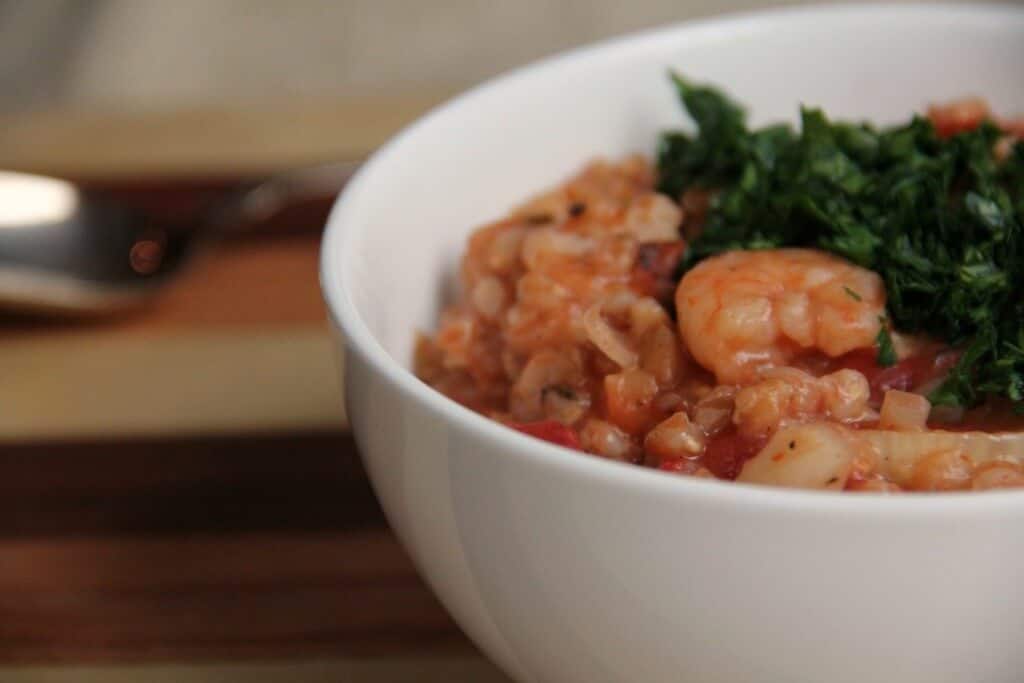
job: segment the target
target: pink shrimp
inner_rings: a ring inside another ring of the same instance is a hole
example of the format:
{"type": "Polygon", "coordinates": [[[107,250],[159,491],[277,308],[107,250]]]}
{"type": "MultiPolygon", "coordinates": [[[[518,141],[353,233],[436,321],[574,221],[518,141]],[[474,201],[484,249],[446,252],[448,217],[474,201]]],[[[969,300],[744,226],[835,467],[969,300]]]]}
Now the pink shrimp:
{"type": "Polygon", "coordinates": [[[735,251],[705,260],[686,274],[675,291],[680,333],[692,356],[724,384],[744,384],[756,379],[761,368],[783,365],[802,353],[817,351],[833,357],[874,344],[885,309],[885,290],[879,275],[822,252],[806,249],[783,249],[763,251],[735,251]]]}

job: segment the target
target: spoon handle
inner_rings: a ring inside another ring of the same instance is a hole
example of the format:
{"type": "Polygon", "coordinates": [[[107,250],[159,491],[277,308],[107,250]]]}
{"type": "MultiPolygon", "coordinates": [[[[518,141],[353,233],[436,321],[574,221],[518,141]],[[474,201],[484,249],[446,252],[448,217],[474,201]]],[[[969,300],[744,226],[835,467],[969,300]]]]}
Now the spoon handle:
{"type": "Polygon", "coordinates": [[[215,205],[204,222],[206,227],[215,233],[224,236],[247,232],[255,226],[267,222],[287,208],[301,202],[334,197],[356,171],[362,162],[353,160],[303,167],[283,172],[234,193],[215,205]]]}

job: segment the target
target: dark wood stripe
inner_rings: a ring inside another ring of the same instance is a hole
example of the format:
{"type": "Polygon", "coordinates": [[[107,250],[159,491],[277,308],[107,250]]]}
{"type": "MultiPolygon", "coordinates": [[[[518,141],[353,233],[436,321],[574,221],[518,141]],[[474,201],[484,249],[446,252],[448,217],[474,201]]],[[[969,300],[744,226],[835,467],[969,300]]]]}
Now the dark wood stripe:
{"type": "Polygon", "coordinates": [[[383,518],[366,479],[350,435],[338,433],[158,441],[114,441],[103,443],[0,445],[0,539],[40,535],[168,534],[284,530],[343,530],[383,526],[383,518]]]}
{"type": "Polygon", "coordinates": [[[468,643],[420,579],[385,524],[348,434],[332,433],[205,439],[9,445],[0,446],[0,663],[92,662],[330,655],[372,655],[471,651],[468,643]]]}
{"type": "Polygon", "coordinates": [[[41,542],[8,542],[0,544],[0,663],[128,661],[193,658],[275,657],[318,654],[349,655],[468,652],[468,643],[415,574],[393,538],[384,530],[351,534],[255,534],[242,538],[211,535],[154,539],[75,539],[41,542]]]}

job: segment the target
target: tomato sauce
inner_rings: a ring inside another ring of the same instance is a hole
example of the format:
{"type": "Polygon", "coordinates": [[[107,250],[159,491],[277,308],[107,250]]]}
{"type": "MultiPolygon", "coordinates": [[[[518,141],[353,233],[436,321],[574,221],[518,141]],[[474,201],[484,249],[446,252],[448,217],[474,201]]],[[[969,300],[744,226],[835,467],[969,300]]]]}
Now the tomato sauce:
{"type": "Polygon", "coordinates": [[[765,444],[766,439],[750,437],[739,434],[733,427],[713,437],[707,442],[704,453],[701,457],[701,463],[717,477],[733,481],[739,474],[745,462],[758,453],[765,444]]]}
{"type": "Polygon", "coordinates": [[[1011,402],[1005,399],[991,398],[982,405],[965,411],[963,417],[955,421],[930,423],[930,427],[943,430],[963,432],[972,431],[997,432],[1015,432],[1024,431],[1024,416],[1015,411],[1011,402]]]}
{"type": "Polygon", "coordinates": [[[855,370],[862,373],[867,379],[871,388],[872,401],[880,402],[888,390],[909,391],[938,379],[945,375],[957,363],[961,352],[944,347],[933,346],[888,367],[878,365],[877,360],[878,350],[873,348],[857,350],[835,359],[833,365],[833,371],[843,368],[855,370]]]}
{"type": "Polygon", "coordinates": [[[508,426],[521,432],[554,444],[577,450],[582,450],[579,436],[572,428],[553,420],[540,421],[526,423],[508,422],[508,426]]]}

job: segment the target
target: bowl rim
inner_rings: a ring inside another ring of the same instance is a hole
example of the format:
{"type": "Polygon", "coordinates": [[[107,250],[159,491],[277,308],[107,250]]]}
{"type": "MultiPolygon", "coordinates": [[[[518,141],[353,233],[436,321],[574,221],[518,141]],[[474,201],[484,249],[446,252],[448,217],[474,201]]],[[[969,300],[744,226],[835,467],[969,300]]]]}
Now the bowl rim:
{"type": "Polygon", "coordinates": [[[841,3],[765,9],[676,22],[594,42],[549,56],[503,73],[450,98],[406,126],[372,154],[338,196],[329,215],[321,245],[320,283],[330,319],[342,333],[344,345],[409,399],[423,405],[438,419],[456,424],[514,457],[530,458],[537,466],[568,471],[574,476],[645,490],[654,495],[684,496],[710,505],[739,505],[765,511],[829,513],[875,520],[890,520],[895,513],[904,518],[931,519],[1024,512],[1024,491],[944,492],[890,496],[868,493],[845,495],[830,491],[803,490],[670,475],[653,469],[592,456],[531,437],[482,416],[437,392],[392,358],[369,329],[349,295],[346,267],[356,229],[350,227],[354,205],[386,160],[401,154],[405,141],[460,108],[520,80],[558,66],[668,38],[709,39],[778,22],[813,22],[823,17],[855,19],[935,18],[944,16],[950,19],[1024,19],[1024,7],[997,3],[923,3],[867,4],[841,3]]]}

